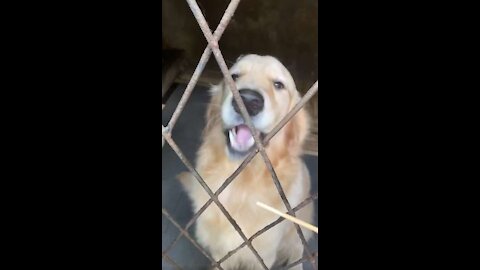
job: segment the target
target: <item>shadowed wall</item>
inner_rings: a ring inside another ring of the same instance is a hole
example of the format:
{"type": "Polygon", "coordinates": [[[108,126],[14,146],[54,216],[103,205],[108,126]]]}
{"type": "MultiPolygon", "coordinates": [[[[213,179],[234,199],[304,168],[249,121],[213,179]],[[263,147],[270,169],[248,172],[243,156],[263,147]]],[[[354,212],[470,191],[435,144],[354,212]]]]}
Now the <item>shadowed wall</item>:
{"type": "MultiPolygon", "coordinates": [[[[219,43],[223,55],[229,66],[241,54],[254,53],[272,55],[280,59],[291,72],[301,93],[305,91],[318,79],[318,38],[317,31],[318,1],[272,1],[242,0],[239,5],[231,21],[227,27],[219,43]]],[[[162,0],[162,35],[164,48],[184,49],[189,63],[187,69],[194,69],[207,43],[193,15],[185,1],[171,0],[162,0]]],[[[198,0],[199,5],[213,33],[230,1],[225,0],[198,0]]],[[[212,55],[206,69],[220,71],[212,55]]]]}

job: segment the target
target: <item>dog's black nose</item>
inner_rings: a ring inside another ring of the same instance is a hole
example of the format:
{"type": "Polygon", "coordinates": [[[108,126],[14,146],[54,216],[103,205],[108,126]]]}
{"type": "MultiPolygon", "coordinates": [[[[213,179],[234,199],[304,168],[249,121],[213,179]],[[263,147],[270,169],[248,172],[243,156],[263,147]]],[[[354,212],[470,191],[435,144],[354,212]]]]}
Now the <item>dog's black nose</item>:
{"type": "MultiPolygon", "coordinates": [[[[250,116],[254,116],[258,114],[263,109],[264,105],[264,101],[263,97],[259,92],[249,89],[240,89],[239,92],[242,99],[250,116]]],[[[236,112],[240,114],[240,110],[234,98],[232,101],[232,105],[235,111],[236,112]]]]}

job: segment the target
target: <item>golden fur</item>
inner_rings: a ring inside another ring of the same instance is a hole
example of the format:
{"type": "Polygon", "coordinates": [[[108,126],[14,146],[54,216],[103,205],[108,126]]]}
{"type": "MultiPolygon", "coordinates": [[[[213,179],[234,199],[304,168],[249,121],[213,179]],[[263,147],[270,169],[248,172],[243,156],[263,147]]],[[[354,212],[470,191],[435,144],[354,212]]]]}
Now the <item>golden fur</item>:
{"type": "MultiPolygon", "coordinates": [[[[220,195],[219,199],[248,238],[261,229],[278,218],[275,214],[270,213],[255,205],[258,200],[286,213],[286,209],[274,184],[272,177],[259,153],[258,154],[249,164],[220,195]]],[[[310,179],[308,171],[301,158],[302,145],[308,133],[309,123],[307,112],[303,108],[276,135],[265,148],[291,206],[295,207],[309,195],[310,187],[310,179]]],[[[300,98],[290,74],[278,60],[270,56],[247,55],[239,59],[234,68],[243,75],[236,81],[237,85],[247,83],[259,89],[270,104],[266,113],[273,119],[266,132],[270,130],[293,108],[300,98]],[[274,88],[272,81],[280,72],[285,84],[285,89],[279,90],[274,88]]],[[[230,159],[226,152],[226,139],[223,129],[221,110],[227,97],[232,94],[223,82],[212,88],[212,97],[208,107],[206,117],[207,123],[204,130],[201,146],[197,154],[196,169],[214,193],[238,167],[242,160],[230,159]]],[[[216,205],[212,203],[198,219],[196,225],[196,236],[199,243],[204,246],[217,261],[244,241],[216,205]]],[[[270,269],[274,264],[297,261],[303,255],[303,246],[292,223],[288,221],[283,221],[254,240],[253,245],[270,269]]],[[[179,178],[193,203],[193,211],[197,212],[210,197],[190,173],[182,173],[179,178]]],[[[225,269],[261,269],[260,265],[249,248],[245,246],[221,265],[225,269]]],[[[297,213],[297,217],[312,224],[313,209],[311,204],[297,213]]],[[[307,240],[311,235],[311,231],[303,230],[307,240]]],[[[294,269],[303,269],[299,265],[294,269]]]]}

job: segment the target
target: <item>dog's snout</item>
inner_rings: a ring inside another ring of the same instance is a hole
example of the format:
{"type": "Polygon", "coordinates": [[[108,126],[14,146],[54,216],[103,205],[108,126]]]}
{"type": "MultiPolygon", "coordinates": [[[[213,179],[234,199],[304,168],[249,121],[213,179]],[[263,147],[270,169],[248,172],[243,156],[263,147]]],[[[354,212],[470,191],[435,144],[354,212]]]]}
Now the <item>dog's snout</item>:
{"type": "MultiPolygon", "coordinates": [[[[240,89],[239,92],[242,99],[249,114],[249,115],[254,116],[258,114],[259,112],[263,110],[264,104],[264,100],[262,95],[257,91],[256,91],[249,89],[240,89]]],[[[233,107],[235,111],[236,112],[240,114],[240,110],[235,100],[233,98],[232,103],[233,107]]]]}

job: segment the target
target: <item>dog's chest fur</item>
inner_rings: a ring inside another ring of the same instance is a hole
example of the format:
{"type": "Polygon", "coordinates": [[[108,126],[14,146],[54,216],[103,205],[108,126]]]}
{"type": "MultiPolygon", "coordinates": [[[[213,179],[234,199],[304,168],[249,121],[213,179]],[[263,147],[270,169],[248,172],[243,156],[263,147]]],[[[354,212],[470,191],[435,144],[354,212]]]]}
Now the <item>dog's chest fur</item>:
{"type": "MultiPolygon", "coordinates": [[[[252,163],[220,194],[219,199],[222,204],[241,229],[246,236],[248,238],[264,227],[276,220],[279,217],[257,206],[255,202],[259,201],[267,204],[282,211],[286,211],[285,207],[270,175],[262,163],[252,163]]],[[[215,203],[213,203],[199,218],[197,224],[197,235],[200,241],[208,246],[212,249],[231,250],[237,247],[243,241],[238,233],[215,203]],[[221,238],[229,241],[219,241],[221,238]]],[[[225,167],[218,170],[212,169],[199,171],[209,186],[215,191],[220,187],[223,182],[232,172],[225,173],[225,167]]],[[[293,183],[284,187],[286,195],[290,202],[296,204],[303,192],[302,187],[302,180],[290,179],[284,182],[293,183]]],[[[280,237],[285,227],[281,225],[277,225],[275,230],[264,236],[275,234],[280,237]]],[[[208,200],[208,196],[205,191],[205,197],[196,204],[197,210],[208,200]]],[[[282,174],[278,177],[300,177],[297,175],[286,175],[282,174]]],[[[233,166],[233,170],[237,167],[233,166]]]]}

